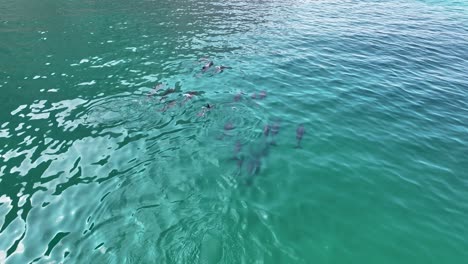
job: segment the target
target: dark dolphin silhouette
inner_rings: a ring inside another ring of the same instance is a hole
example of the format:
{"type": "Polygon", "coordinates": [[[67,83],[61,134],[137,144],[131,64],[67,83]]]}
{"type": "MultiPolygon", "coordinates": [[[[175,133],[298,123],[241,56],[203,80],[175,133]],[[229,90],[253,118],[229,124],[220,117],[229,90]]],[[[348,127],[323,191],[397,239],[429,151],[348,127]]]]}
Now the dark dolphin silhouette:
{"type": "Polygon", "coordinates": [[[224,130],[226,131],[234,129],[235,127],[231,122],[227,122],[224,126],[224,130]]]}
{"type": "Polygon", "coordinates": [[[264,126],[263,133],[265,137],[268,137],[271,129],[270,124],[269,126],[268,124],[264,126]]]}
{"type": "Polygon", "coordinates": [[[303,136],[305,132],[305,129],[302,123],[301,125],[299,125],[296,131],[296,135],[297,143],[296,148],[301,148],[301,145],[300,144],[302,140],[303,136]]]}
{"type": "Polygon", "coordinates": [[[239,93],[235,95],[234,100],[236,102],[240,101],[242,98],[242,93],[239,93]]]}
{"type": "Polygon", "coordinates": [[[248,161],[247,168],[247,170],[248,176],[252,177],[257,175],[260,173],[261,163],[261,162],[260,158],[256,157],[253,158],[248,161]]]}
{"type": "Polygon", "coordinates": [[[278,122],[274,123],[274,124],[271,129],[272,135],[275,136],[279,133],[280,128],[280,124],[278,122]]]}

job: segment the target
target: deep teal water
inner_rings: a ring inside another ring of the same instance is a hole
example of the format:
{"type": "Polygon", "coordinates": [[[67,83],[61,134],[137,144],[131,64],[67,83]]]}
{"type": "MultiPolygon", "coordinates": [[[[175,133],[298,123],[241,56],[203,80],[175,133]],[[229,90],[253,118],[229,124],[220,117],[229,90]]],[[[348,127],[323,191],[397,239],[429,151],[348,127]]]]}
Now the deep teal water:
{"type": "Polygon", "coordinates": [[[468,5],[461,1],[124,1],[48,1],[1,0],[0,9],[0,263],[422,263],[467,263],[468,245],[468,5]],[[300,148],[296,148],[296,130],[302,123],[305,131],[300,148]],[[214,66],[203,74],[204,57],[214,62],[214,66]],[[213,67],[221,65],[232,67],[217,74],[213,67]],[[166,86],[155,94],[153,88],[160,82],[166,86]],[[176,88],[164,98],[160,95],[170,88],[176,88]],[[207,104],[215,106],[208,111],[202,107],[207,104]],[[189,100],[185,94],[197,93],[189,100]]]}

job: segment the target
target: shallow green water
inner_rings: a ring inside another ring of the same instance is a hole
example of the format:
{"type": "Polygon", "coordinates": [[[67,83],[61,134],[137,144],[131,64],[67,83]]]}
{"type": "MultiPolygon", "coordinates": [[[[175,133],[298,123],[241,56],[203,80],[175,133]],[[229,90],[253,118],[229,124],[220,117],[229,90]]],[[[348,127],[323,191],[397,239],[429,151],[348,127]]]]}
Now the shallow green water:
{"type": "Polygon", "coordinates": [[[465,263],[468,259],[468,76],[468,7],[462,1],[57,1],[2,0],[0,10],[0,263],[427,263],[465,263]],[[296,148],[296,129],[303,123],[305,131],[300,148],[296,148]],[[207,72],[200,71],[209,59],[215,63],[207,72]],[[218,74],[215,66],[231,66],[218,74]],[[165,87],[155,93],[154,86],[162,82],[165,87]],[[213,109],[202,109],[208,103],[213,109]]]}

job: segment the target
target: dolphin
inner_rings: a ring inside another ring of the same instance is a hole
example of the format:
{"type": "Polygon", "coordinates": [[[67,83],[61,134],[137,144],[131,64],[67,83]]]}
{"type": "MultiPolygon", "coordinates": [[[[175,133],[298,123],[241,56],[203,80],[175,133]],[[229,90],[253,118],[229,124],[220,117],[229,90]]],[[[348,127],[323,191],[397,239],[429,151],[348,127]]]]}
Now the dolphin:
{"type": "Polygon", "coordinates": [[[206,72],[212,65],[213,67],[214,62],[213,64],[213,61],[209,61],[209,62],[205,64],[202,68],[202,72],[206,72]]]}
{"type": "Polygon", "coordinates": [[[216,66],[215,69],[215,73],[221,73],[225,70],[223,69],[232,69],[231,67],[227,66],[220,65],[222,66],[216,66]]]}
{"type": "Polygon", "coordinates": [[[259,174],[261,166],[261,160],[257,157],[252,158],[254,159],[249,160],[247,166],[247,170],[248,176],[255,176],[259,174]]]}
{"type": "Polygon", "coordinates": [[[280,128],[280,124],[277,122],[276,122],[271,129],[272,135],[275,136],[279,133],[280,128]]]}
{"type": "Polygon", "coordinates": [[[264,126],[263,133],[265,137],[268,137],[271,129],[270,124],[269,126],[268,124],[264,126]]]}
{"type": "Polygon", "coordinates": [[[158,91],[164,87],[164,84],[160,83],[158,84],[149,92],[147,96],[150,97],[151,97],[158,91]]]}
{"type": "Polygon", "coordinates": [[[270,150],[270,146],[267,144],[265,144],[260,151],[260,154],[259,152],[260,157],[265,157],[269,154],[270,150]]]}
{"type": "Polygon", "coordinates": [[[261,167],[261,162],[260,158],[256,157],[254,157],[247,161],[246,169],[247,173],[247,177],[245,183],[249,186],[253,184],[253,181],[256,176],[260,173],[261,167]]]}
{"type": "Polygon", "coordinates": [[[238,158],[237,159],[237,165],[240,171],[241,167],[242,168],[244,160],[244,157],[242,156],[238,158]]]}
{"type": "Polygon", "coordinates": [[[276,146],[276,142],[274,138],[279,132],[280,128],[280,126],[278,122],[276,122],[272,125],[269,125],[265,126],[264,131],[264,135],[268,137],[268,135],[271,135],[271,139],[269,143],[271,145],[276,146]]]}
{"type": "Polygon", "coordinates": [[[235,150],[234,148],[235,154],[236,155],[240,153],[242,148],[242,144],[240,140],[236,140],[235,145],[235,150]]]}
{"type": "Polygon", "coordinates": [[[224,126],[224,130],[227,131],[231,130],[235,128],[233,124],[231,122],[227,122],[224,126]]]}
{"type": "Polygon", "coordinates": [[[222,134],[216,138],[220,140],[224,139],[225,136],[231,136],[226,132],[234,129],[235,129],[235,126],[230,122],[226,122],[224,126],[224,130],[222,134]]]}
{"type": "Polygon", "coordinates": [[[263,144],[258,148],[251,148],[249,157],[245,162],[246,164],[245,169],[247,174],[247,178],[246,181],[247,185],[251,185],[253,181],[254,177],[259,175],[261,171],[262,167],[262,160],[267,157],[270,151],[270,147],[269,144],[263,144]]]}
{"type": "Polygon", "coordinates": [[[236,160],[237,160],[237,165],[239,169],[241,169],[244,161],[244,159],[243,155],[240,155],[242,148],[242,144],[240,140],[237,140],[235,143],[234,151],[234,155],[233,159],[236,160]]]}
{"type": "Polygon", "coordinates": [[[194,91],[189,91],[185,93],[182,95],[186,98],[181,102],[181,105],[185,104],[186,102],[190,100],[194,97],[202,94],[202,92],[194,91]]]}
{"type": "Polygon", "coordinates": [[[183,105],[188,101],[192,99],[194,95],[189,93],[186,93],[182,95],[186,98],[180,103],[181,107],[183,105]]]}
{"type": "Polygon", "coordinates": [[[177,101],[175,100],[171,100],[173,101],[168,102],[163,108],[158,111],[162,112],[165,112],[170,108],[175,106],[177,101]]]}
{"type": "Polygon", "coordinates": [[[199,91],[187,91],[186,94],[189,95],[195,96],[197,95],[201,95],[205,92],[199,91]]]}
{"type": "Polygon", "coordinates": [[[304,124],[300,124],[297,129],[296,131],[296,135],[297,143],[296,148],[301,148],[301,145],[300,144],[302,139],[305,132],[305,129],[303,125],[304,124]]]}
{"type": "Polygon", "coordinates": [[[161,98],[166,96],[172,93],[176,92],[176,88],[169,88],[165,90],[158,96],[161,96],[161,98]]]}
{"type": "Polygon", "coordinates": [[[242,98],[242,93],[239,93],[235,95],[234,100],[236,102],[240,101],[242,98]]]}
{"type": "Polygon", "coordinates": [[[205,113],[214,108],[214,105],[210,105],[208,102],[206,105],[202,107],[202,109],[197,115],[197,116],[202,117],[206,114],[205,113]]]}

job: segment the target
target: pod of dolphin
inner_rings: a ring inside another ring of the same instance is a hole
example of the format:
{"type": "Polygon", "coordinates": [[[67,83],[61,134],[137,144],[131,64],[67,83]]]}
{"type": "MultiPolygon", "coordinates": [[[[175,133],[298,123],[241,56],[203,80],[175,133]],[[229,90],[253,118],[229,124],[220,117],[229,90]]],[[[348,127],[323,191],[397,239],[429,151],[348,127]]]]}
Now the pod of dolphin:
{"type": "MultiPolygon", "coordinates": [[[[257,149],[250,148],[246,155],[243,151],[244,146],[240,140],[235,140],[234,153],[232,160],[236,161],[239,176],[244,170],[247,175],[246,183],[250,185],[255,177],[260,173],[262,165],[262,160],[269,154],[270,146],[276,146],[275,137],[279,134],[280,128],[280,122],[274,122],[276,123],[264,125],[262,133],[266,143],[257,149]]],[[[165,105],[157,111],[164,112],[178,105],[182,106],[194,98],[203,94],[203,92],[195,91],[188,91],[182,94],[183,100],[174,99],[168,100],[169,96],[174,93],[181,93],[180,87],[176,87],[164,89],[165,85],[159,82],[147,95],[149,99],[159,98],[158,102],[165,105]]],[[[206,58],[202,58],[198,61],[204,64],[195,76],[200,77],[204,74],[214,75],[222,73],[227,69],[232,69],[231,67],[220,65],[214,65],[213,61],[206,58]]],[[[296,130],[296,144],[293,148],[302,148],[301,142],[305,133],[305,128],[303,124],[299,124],[296,130]]],[[[198,117],[205,117],[209,111],[215,109],[215,104],[206,103],[197,114],[198,117]]],[[[265,90],[258,93],[253,92],[250,96],[250,100],[263,100],[268,96],[265,90]]],[[[228,135],[228,131],[236,129],[233,123],[227,122],[224,126],[224,133],[217,138],[221,140],[228,135]]],[[[233,99],[234,103],[239,102],[244,99],[245,93],[237,93],[233,99]]]]}

